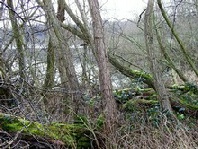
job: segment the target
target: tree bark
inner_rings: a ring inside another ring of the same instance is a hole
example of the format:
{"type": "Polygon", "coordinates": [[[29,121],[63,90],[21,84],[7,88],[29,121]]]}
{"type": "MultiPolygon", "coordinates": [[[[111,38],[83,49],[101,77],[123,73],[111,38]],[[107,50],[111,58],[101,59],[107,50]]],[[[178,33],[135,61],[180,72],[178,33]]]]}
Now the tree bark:
{"type": "Polygon", "coordinates": [[[13,35],[15,39],[16,43],[16,45],[18,53],[18,59],[19,71],[20,79],[25,79],[25,58],[24,54],[23,41],[22,33],[21,35],[20,31],[16,17],[15,11],[14,10],[13,1],[11,0],[7,0],[7,3],[10,9],[9,10],[9,15],[13,31],[13,35]]]}
{"type": "Polygon", "coordinates": [[[64,84],[67,83],[67,82],[63,82],[65,87],[69,88],[67,91],[71,98],[72,103],[71,103],[73,108],[75,107],[74,112],[78,112],[79,103],[81,99],[80,89],[79,84],[75,70],[74,65],[72,61],[72,56],[71,52],[67,43],[68,39],[67,38],[67,33],[66,31],[62,29],[61,25],[60,24],[62,20],[63,22],[64,16],[64,11],[62,11],[62,8],[60,4],[62,4],[63,7],[64,5],[64,0],[60,0],[58,4],[59,4],[59,7],[58,16],[56,16],[54,10],[53,5],[51,0],[43,0],[43,4],[40,0],[37,0],[37,3],[39,3],[39,5],[43,5],[43,9],[45,12],[50,25],[52,26],[51,35],[51,36],[53,39],[54,44],[57,48],[56,55],[58,59],[59,65],[60,71],[59,71],[61,76],[63,77],[65,77],[60,80],[68,81],[68,83],[69,84],[64,84]]]}
{"type": "Polygon", "coordinates": [[[54,71],[55,67],[55,57],[54,48],[53,44],[52,39],[53,38],[49,37],[48,45],[47,54],[47,68],[46,72],[44,85],[44,89],[52,89],[52,88],[54,85],[54,77],[55,69],[54,71]]]}
{"type": "Polygon", "coordinates": [[[154,40],[153,33],[153,12],[154,0],[149,0],[147,6],[147,7],[144,18],[144,34],[146,46],[146,48],[148,56],[148,60],[150,65],[150,69],[154,79],[154,85],[157,93],[159,97],[158,98],[161,104],[163,112],[164,111],[170,111],[168,112],[172,113],[172,111],[169,99],[168,92],[167,92],[159,72],[161,70],[157,61],[157,57],[155,54],[154,40]]]}
{"type": "MultiPolygon", "coordinates": [[[[5,69],[5,64],[4,59],[2,55],[2,51],[0,51],[0,79],[6,78],[4,77],[6,76],[5,69]]],[[[2,2],[0,6],[0,20],[2,18],[3,12],[3,8],[4,4],[3,6],[5,0],[2,0],[2,2]]],[[[2,43],[0,46],[0,50],[2,47],[2,43]]]]}
{"type": "Polygon", "coordinates": [[[107,140],[107,148],[112,149],[110,148],[115,148],[114,143],[117,143],[115,142],[116,122],[117,112],[116,103],[112,95],[112,89],[108,64],[108,58],[105,44],[104,39],[104,35],[103,31],[102,20],[100,15],[99,4],[98,0],[89,0],[90,11],[92,19],[93,32],[94,36],[94,40],[96,55],[98,59],[99,73],[99,78],[101,95],[103,100],[104,111],[106,119],[106,125],[105,130],[104,130],[109,140],[107,140]]]}

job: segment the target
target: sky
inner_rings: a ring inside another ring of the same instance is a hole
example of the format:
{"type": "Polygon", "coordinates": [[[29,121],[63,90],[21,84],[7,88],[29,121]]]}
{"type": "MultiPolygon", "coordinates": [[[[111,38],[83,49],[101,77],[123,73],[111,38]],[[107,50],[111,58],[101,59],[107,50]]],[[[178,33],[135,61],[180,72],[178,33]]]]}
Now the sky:
{"type": "Polygon", "coordinates": [[[101,8],[102,11],[101,14],[103,18],[112,18],[123,19],[127,18],[129,19],[133,19],[141,13],[146,8],[147,0],[99,0],[99,1],[101,8]]]}
{"type": "MultiPolygon", "coordinates": [[[[119,20],[126,19],[133,19],[139,16],[143,11],[146,7],[147,1],[149,0],[99,0],[99,1],[101,8],[101,15],[103,19],[121,19],[119,20]]],[[[0,27],[4,26],[3,25],[0,21],[0,27]]]]}

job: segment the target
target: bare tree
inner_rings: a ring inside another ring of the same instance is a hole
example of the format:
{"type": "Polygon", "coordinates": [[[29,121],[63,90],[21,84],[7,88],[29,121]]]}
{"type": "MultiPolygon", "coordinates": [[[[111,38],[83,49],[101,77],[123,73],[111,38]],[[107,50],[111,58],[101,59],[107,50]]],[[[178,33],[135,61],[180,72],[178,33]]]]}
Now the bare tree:
{"type": "Polygon", "coordinates": [[[145,12],[144,21],[144,32],[146,47],[149,62],[150,66],[150,70],[153,76],[154,80],[154,85],[157,93],[159,97],[158,97],[161,104],[163,110],[167,110],[170,112],[172,112],[168,94],[165,87],[160,74],[160,69],[159,65],[157,61],[157,57],[154,50],[155,50],[154,42],[153,27],[153,12],[154,0],[149,0],[147,6],[147,8],[145,12]]]}
{"type": "Polygon", "coordinates": [[[18,59],[19,71],[20,79],[25,79],[25,62],[24,47],[23,48],[24,44],[23,37],[21,33],[20,32],[20,28],[18,24],[17,18],[16,17],[17,15],[14,9],[13,2],[12,0],[8,0],[7,2],[8,4],[9,9],[10,7],[9,11],[9,15],[12,27],[13,33],[13,35],[15,39],[17,49],[18,53],[18,59]]]}
{"type": "Polygon", "coordinates": [[[55,51],[57,58],[59,71],[61,78],[62,83],[63,83],[65,88],[69,88],[68,93],[71,94],[71,105],[75,107],[72,108],[76,108],[75,112],[79,111],[78,110],[78,103],[80,102],[81,98],[79,84],[76,74],[74,66],[72,59],[72,55],[67,42],[68,41],[68,37],[67,34],[70,35],[65,30],[64,31],[60,25],[62,20],[62,16],[64,16],[64,15],[63,11],[60,11],[60,5],[61,3],[63,7],[64,6],[63,1],[59,1],[59,6],[58,15],[58,19],[57,16],[55,14],[53,5],[51,0],[50,1],[46,0],[42,0],[44,1],[42,2],[39,0],[37,0],[37,3],[42,7],[45,12],[51,28],[50,33],[50,37],[52,38],[53,44],[56,48],[56,51],[55,51]],[[74,102],[75,104],[77,106],[74,106],[74,102]]]}
{"type": "Polygon", "coordinates": [[[108,147],[106,148],[115,148],[113,144],[113,143],[117,143],[115,141],[116,124],[117,110],[115,101],[112,96],[112,88],[111,83],[109,70],[108,65],[108,60],[107,51],[104,39],[104,34],[103,29],[101,16],[100,15],[99,4],[98,0],[89,0],[90,11],[92,19],[93,32],[94,36],[94,41],[96,54],[98,58],[99,73],[100,89],[104,105],[105,108],[104,111],[106,119],[106,128],[105,130],[107,135],[112,142],[108,144],[108,147]]]}
{"type": "Polygon", "coordinates": [[[180,50],[183,55],[190,66],[195,73],[197,77],[198,75],[198,70],[193,60],[190,55],[187,51],[187,50],[183,42],[180,38],[178,34],[175,30],[173,25],[171,23],[164,9],[163,8],[161,0],[157,0],[158,5],[161,11],[162,15],[171,31],[172,35],[174,36],[180,47],[180,50]]]}

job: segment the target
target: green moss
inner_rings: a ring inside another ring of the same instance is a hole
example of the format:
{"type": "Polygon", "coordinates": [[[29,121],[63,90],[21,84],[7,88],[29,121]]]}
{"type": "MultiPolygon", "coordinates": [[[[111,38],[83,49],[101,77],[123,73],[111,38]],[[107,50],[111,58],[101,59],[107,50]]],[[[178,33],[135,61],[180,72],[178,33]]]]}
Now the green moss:
{"type": "Polygon", "coordinates": [[[141,112],[141,107],[143,106],[147,106],[154,105],[160,103],[156,100],[152,100],[138,99],[132,99],[128,101],[127,100],[126,104],[123,105],[124,109],[129,111],[133,111],[140,110],[141,112]]]}
{"type": "Polygon", "coordinates": [[[105,122],[105,116],[102,114],[101,113],[97,119],[96,124],[96,129],[99,130],[101,129],[105,122]]]}
{"type": "Polygon", "coordinates": [[[134,74],[135,77],[140,77],[140,76],[145,79],[152,80],[153,80],[153,79],[152,75],[149,74],[143,71],[135,70],[131,70],[131,73],[134,74]]]}
{"type": "Polygon", "coordinates": [[[194,105],[189,103],[184,99],[182,99],[181,98],[180,103],[190,109],[194,110],[198,110],[198,105],[194,105]]]}
{"type": "Polygon", "coordinates": [[[76,142],[80,143],[79,139],[80,140],[83,140],[84,143],[81,144],[87,144],[84,142],[89,142],[90,139],[84,136],[86,135],[83,134],[87,133],[87,131],[82,124],[73,124],[57,123],[53,123],[46,125],[41,124],[37,122],[31,122],[20,118],[15,116],[10,115],[0,114],[0,128],[1,128],[6,131],[11,132],[16,132],[20,131],[25,134],[30,135],[34,135],[36,136],[50,138],[56,140],[60,140],[64,142],[67,146],[74,146],[78,143],[76,142]]]}

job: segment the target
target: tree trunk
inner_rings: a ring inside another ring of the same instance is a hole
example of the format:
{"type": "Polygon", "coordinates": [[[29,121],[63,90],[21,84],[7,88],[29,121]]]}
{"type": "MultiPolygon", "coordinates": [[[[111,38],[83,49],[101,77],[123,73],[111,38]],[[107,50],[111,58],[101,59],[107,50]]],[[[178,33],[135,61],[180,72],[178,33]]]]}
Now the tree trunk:
{"type": "MultiPolygon", "coordinates": [[[[5,72],[5,66],[4,57],[3,59],[2,51],[0,51],[0,79],[6,78],[5,77],[6,73],[5,72]]],[[[3,0],[0,6],[0,19],[1,19],[3,14],[3,10],[4,2],[6,0],[3,0]]],[[[2,49],[2,43],[0,46],[0,49],[2,49]]]]}
{"type": "MultiPolygon", "coordinates": [[[[81,99],[79,84],[75,70],[74,65],[72,61],[72,56],[71,52],[67,43],[68,39],[67,38],[67,32],[61,28],[60,21],[63,21],[64,17],[64,14],[61,14],[65,11],[58,11],[58,16],[56,16],[54,10],[53,5],[51,0],[43,0],[43,4],[41,1],[37,0],[37,3],[38,1],[39,5],[43,5],[43,9],[45,12],[48,19],[49,23],[53,27],[51,31],[52,31],[52,35],[51,36],[53,39],[54,44],[57,48],[56,55],[61,66],[58,67],[61,68],[62,68],[59,72],[63,74],[59,74],[63,77],[68,77],[60,79],[63,81],[63,80],[68,81],[68,85],[67,82],[62,82],[66,85],[64,85],[65,88],[67,84],[69,89],[68,91],[67,89],[68,94],[70,95],[73,107],[74,109],[74,105],[75,103],[75,108],[74,112],[78,112],[79,103],[81,99]],[[55,37],[53,35],[54,33],[55,37]]],[[[61,0],[60,0],[58,4],[59,4],[59,10],[63,8],[60,7],[60,4],[64,4],[63,2],[65,1],[61,0]]]]}
{"type": "Polygon", "coordinates": [[[55,59],[54,48],[53,44],[52,39],[53,38],[49,37],[47,53],[47,67],[45,79],[44,85],[44,89],[52,89],[52,88],[54,85],[54,69],[55,59]]]}
{"type": "Polygon", "coordinates": [[[118,61],[112,54],[108,53],[109,62],[121,73],[127,77],[132,78],[130,79],[135,79],[142,78],[142,81],[150,87],[154,89],[155,91],[154,81],[153,83],[153,78],[149,73],[145,73],[144,71],[137,70],[133,70],[128,67],[125,66],[118,61]]]}
{"type": "Polygon", "coordinates": [[[153,10],[154,0],[149,0],[148,3],[144,18],[144,32],[146,47],[147,52],[148,56],[149,63],[150,65],[150,69],[154,79],[154,85],[157,93],[159,97],[158,97],[162,107],[163,112],[164,111],[169,111],[171,114],[172,112],[172,111],[169,99],[168,92],[167,92],[161,77],[160,74],[160,69],[159,64],[157,61],[157,57],[155,54],[156,51],[154,51],[155,49],[153,41],[154,40],[153,33],[153,10]]]}
{"type": "Polygon", "coordinates": [[[100,14],[99,8],[99,4],[98,0],[89,0],[90,11],[92,19],[93,32],[94,36],[94,40],[96,55],[98,59],[99,73],[99,75],[100,89],[103,101],[104,110],[106,121],[106,126],[105,130],[104,130],[109,140],[107,140],[107,149],[114,148],[116,147],[112,144],[114,144],[116,140],[115,138],[116,126],[116,122],[117,112],[116,103],[112,95],[112,89],[108,64],[108,60],[106,48],[104,40],[104,36],[102,24],[102,20],[100,14]]]}
{"type": "Polygon", "coordinates": [[[181,70],[178,68],[177,67],[174,63],[169,54],[164,46],[163,46],[161,37],[158,30],[156,29],[158,28],[155,28],[156,32],[157,40],[160,47],[160,49],[164,57],[167,61],[169,66],[177,73],[182,81],[187,82],[188,82],[188,81],[187,77],[183,74],[181,70]]]}
{"type": "Polygon", "coordinates": [[[175,38],[178,43],[180,47],[180,49],[183,55],[186,59],[188,63],[191,67],[194,72],[195,72],[196,76],[198,76],[198,70],[194,62],[189,53],[188,53],[184,44],[177,33],[176,32],[173,25],[171,23],[167,16],[165,11],[164,10],[162,6],[162,4],[161,0],[157,0],[158,5],[161,11],[162,15],[166,22],[168,26],[171,30],[171,32],[175,38]]]}
{"type": "Polygon", "coordinates": [[[9,10],[9,15],[13,31],[13,35],[15,39],[16,43],[16,45],[18,53],[18,59],[19,71],[20,79],[25,79],[25,58],[24,53],[23,42],[23,38],[18,25],[16,17],[16,12],[14,11],[13,2],[12,0],[7,0],[7,3],[10,9],[9,10]]]}

